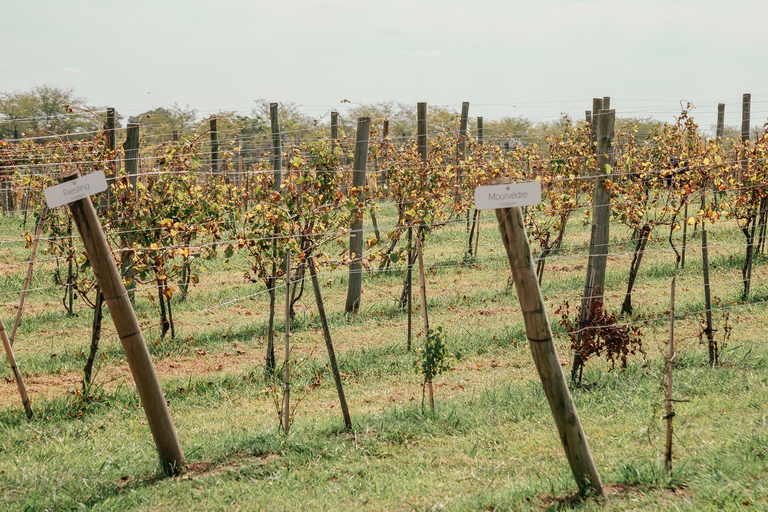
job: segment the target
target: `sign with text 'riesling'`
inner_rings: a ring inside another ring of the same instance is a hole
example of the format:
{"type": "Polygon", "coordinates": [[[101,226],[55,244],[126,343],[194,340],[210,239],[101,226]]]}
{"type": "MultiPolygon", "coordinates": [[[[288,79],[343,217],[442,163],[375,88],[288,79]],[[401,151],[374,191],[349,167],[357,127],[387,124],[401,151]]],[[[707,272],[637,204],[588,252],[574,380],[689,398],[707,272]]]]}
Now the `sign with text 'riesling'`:
{"type": "Polygon", "coordinates": [[[541,203],[541,184],[538,182],[524,182],[522,183],[514,183],[477,187],[475,190],[475,209],[482,210],[529,206],[541,203]]]}
{"type": "Polygon", "coordinates": [[[107,189],[107,182],[103,171],[96,171],[85,176],[50,187],[44,190],[45,199],[49,208],[54,208],[59,207],[104,191],[107,189]]]}

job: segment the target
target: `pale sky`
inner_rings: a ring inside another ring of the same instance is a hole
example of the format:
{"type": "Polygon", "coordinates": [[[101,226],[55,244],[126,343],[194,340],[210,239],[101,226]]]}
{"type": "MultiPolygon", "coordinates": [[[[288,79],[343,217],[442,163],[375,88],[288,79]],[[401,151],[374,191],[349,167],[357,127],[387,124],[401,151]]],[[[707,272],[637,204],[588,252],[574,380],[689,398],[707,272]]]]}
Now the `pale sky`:
{"type": "Polygon", "coordinates": [[[460,110],[461,101],[470,101],[470,115],[489,119],[518,115],[547,121],[567,112],[580,119],[594,96],[610,96],[618,116],[651,116],[670,121],[683,100],[695,104],[694,116],[702,127],[715,123],[717,102],[726,102],[727,124],[739,124],[742,92],[752,93],[752,124],[762,124],[768,115],[768,2],[747,0],[546,1],[492,0],[298,0],[294,1],[198,0],[60,0],[0,0],[3,21],[0,36],[0,92],[22,91],[43,84],[72,87],[92,105],[113,106],[125,116],[176,103],[206,114],[222,110],[251,111],[255,99],[298,103],[306,114],[318,117],[333,108],[344,110],[343,99],[355,103],[424,101],[460,110]]]}

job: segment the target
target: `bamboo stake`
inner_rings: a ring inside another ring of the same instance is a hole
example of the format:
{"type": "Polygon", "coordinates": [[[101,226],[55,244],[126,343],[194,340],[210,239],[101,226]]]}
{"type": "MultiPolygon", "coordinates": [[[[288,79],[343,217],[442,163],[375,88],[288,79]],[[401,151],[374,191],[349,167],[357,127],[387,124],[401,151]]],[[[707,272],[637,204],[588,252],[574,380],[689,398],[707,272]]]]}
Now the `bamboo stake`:
{"type": "Polygon", "coordinates": [[[290,305],[291,301],[290,290],[290,274],[291,268],[290,251],[286,251],[285,268],[286,295],[285,300],[285,365],[283,419],[283,427],[286,435],[289,434],[290,424],[290,329],[290,305]]]}
{"type": "Polygon", "coordinates": [[[343,388],[341,377],[336,358],[323,301],[320,286],[314,261],[314,259],[311,255],[308,259],[308,264],[317,306],[322,325],[324,338],[329,357],[330,365],[339,397],[340,405],[344,419],[345,425],[347,429],[352,429],[352,423],[343,388]]]}
{"type": "Polygon", "coordinates": [[[672,384],[673,362],[675,357],[674,344],[674,325],[675,289],[676,277],[673,277],[671,286],[670,305],[670,331],[669,350],[666,368],[666,381],[665,385],[666,395],[666,414],[665,418],[667,423],[666,436],[665,461],[666,472],[671,473],[672,469],[672,444],[673,428],[672,421],[674,416],[672,396],[672,384]]]}
{"type": "Polygon", "coordinates": [[[31,254],[29,262],[18,309],[12,330],[9,338],[11,347],[15,340],[15,336],[20,322],[26,297],[31,279],[34,264],[41,234],[42,228],[47,212],[47,207],[45,204],[42,208],[39,220],[37,225],[33,242],[31,254]]]}
{"type": "Polygon", "coordinates": [[[569,391],[557,354],[549,322],[537,278],[525,228],[524,219],[520,207],[496,209],[500,230],[510,264],[525,323],[532,354],[571,469],[581,494],[585,494],[590,489],[596,495],[602,495],[602,484],[594,462],[574,404],[569,391]]]}
{"type": "Polygon", "coordinates": [[[10,341],[1,318],[0,319],[0,334],[9,364],[13,373],[26,414],[29,419],[33,418],[33,413],[31,406],[22,377],[18,369],[17,364],[10,341]]]}

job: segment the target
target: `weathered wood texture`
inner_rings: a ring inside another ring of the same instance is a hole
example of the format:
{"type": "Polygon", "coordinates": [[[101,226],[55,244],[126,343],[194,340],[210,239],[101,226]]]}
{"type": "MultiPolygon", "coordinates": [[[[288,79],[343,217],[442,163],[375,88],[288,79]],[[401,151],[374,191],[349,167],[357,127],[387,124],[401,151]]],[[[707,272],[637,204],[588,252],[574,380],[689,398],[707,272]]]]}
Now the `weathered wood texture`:
{"type": "Polygon", "coordinates": [[[520,207],[496,210],[503,242],[508,256],[523,316],[533,358],[544,388],[545,394],[553,415],[564,450],[580,492],[585,493],[590,491],[598,495],[602,494],[602,484],[565,379],[556,350],[542,295],[539,287],[524,225],[524,219],[520,207]]]}
{"type": "MultiPolygon", "coordinates": [[[[168,474],[178,473],[185,467],[185,460],[170,413],[139,324],[122,279],[114,260],[90,197],[73,202],[69,206],[74,220],[98,283],[110,311],[147,418],[160,458],[163,469],[168,474]]],[[[79,175],[76,171],[64,173],[58,178],[61,183],[76,179],[79,175]]]]}

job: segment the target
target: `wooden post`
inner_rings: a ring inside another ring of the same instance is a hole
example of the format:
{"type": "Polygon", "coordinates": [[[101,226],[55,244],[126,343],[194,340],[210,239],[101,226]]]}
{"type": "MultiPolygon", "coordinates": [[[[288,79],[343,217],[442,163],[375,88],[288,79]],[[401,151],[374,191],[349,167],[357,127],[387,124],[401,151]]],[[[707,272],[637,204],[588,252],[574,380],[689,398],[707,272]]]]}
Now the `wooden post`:
{"type": "Polygon", "coordinates": [[[609,110],[611,108],[610,105],[610,97],[606,96],[602,98],[602,106],[601,108],[605,110],[609,110]]]}
{"type": "Polygon", "coordinates": [[[466,150],[466,145],[468,133],[468,126],[469,102],[462,102],[462,108],[460,122],[459,135],[458,154],[458,158],[461,159],[463,158],[466,150]]]}
{"type": "MultiPolygon", "coordinates": [[[[112,164],[109,166],[112,172],[107,174],[106,176],[108,180],[115,178],[116,162],[116,113],[115,109],[110,107],[111,108],[107,108],[106,121],[106,146],[110,153],[110,157],[112,164]]],[[[103,204],[103,208],[109,208],[113,203],[111,187],[108,186],[103,204]]]]}
{"type": "Polygon", "coordinates": [[[751,95],[752,94],[748,93],[743,94],[742,109],[742,115],[741,138],[742,141],[746,141],[750,140],[750,122],[751,100],[751,95]]]}
{"type": "Polygon", "coordinates": [[[520,207],[496,210],[503,242],[507,253],[524,319],[532,355],[543,385],[545,393],[553,415],[562,444],[580,493],[584,494],[590,490],[597,495],[602,495],[602,484],[561,368],[541,292],[539,287],[524,225],[524,219],[520,207]]]}
{"type": "Polygon", "coordinates": [[[593,98],[593,103],[591,121],[591,134],[594,143],[597,139],[597,126],[599,117],[599,113],[603,106],[603,98],[593,98]]]}
{"type": "MultiPolygon", "coordinates": [[[[360,260],[363,254],[363,211],[352,220],[350,235],[350,263],[348,289],[345,309],[345,313],[357,313],[359,308],[362,290],[362,278],[363,268],[360,260]]],[[[370,117],[362,117],[358,119],[352,187],[360,190],[358,203],[361,204],[365,201],[364,192],[366,181],[367,160],[370,132],[370,117]]]]}
{"type": "MultiPolygon", "coordinates": [[[[614,133],[615,111],[611,110],[599,109],[596,115],[592,115],[596,145],[597,167],[595,171],[596,177],[593,190],[593,207],[590,246],[590,252],[587,264],[584,293],[582,300],[580,330],[590,321],[589,315],[591,302],[595,296],[604,297],[609,235],[610,215],[611,211],[610,204],[611,199],[610,192],[605,185],[605,179],[615,180],[612,169],[615,165],[615,158],[612,147],[612,141],[614,133]]],[[[579,350],[580,343],[579,339],[574,353],[571,377],[574,381],[583,363],[579,350]]],[[[598,107],[603,104],[604,100],[596,99],[593,106],[598,107]]]]}
{"type": "Polygon", "coordinates": [[[115,131],[116,127],[116,116],[115,109],[110,107],[111,108],[107,108],[106,120],[107,130],[107,148],[114,152],[116,148],[116,135],[115,131]]]}
{"type": "Polygon", "coordinates": [[[33,413],[30,402],[22,377],[18,368],[14,353],[3,322],[0,317],[0,334],[9,365],[14,376],[26,415],[30,420],[33,416],[33,413]]]}
{"type": "Polygon", "coordinates": [[[336,358],[326,314],[325,311],[319,282],[315,265],[314,258],[310,255],[308,262],[312,283],[318,309],[318,314],[321,320],[324,339],[328,353],[330,365],[336,386],[345,425],[347,429],[352,429],[352,424],[350,415],[343,388],[341,377],[336,358]]]}
{"type": "Polygon", "coordinates": [[[671,474],[672,468],[672,446],[673,426],[672,422],[674,415],[672,393],[673,362],[675,357],[674,344],[674,324],[675,316],[674,312],[675,306],[675,286],[676,278],[673,277],[671,286],[670,303],[670,334],[668,356],[666,364],[665,394],[666,396],[666,414],[665,418],[667,422],[665,452],[665,467],[667,472],[671,474]]]}
{"type": "Polygon", "coordinates": [[[417,105],[417,144],[418,152],[423,162],[427,162],[428,154],[427,116],[427,102],[419,102],[417,105]]]}
{"type": "MultiPolygon", "coordinates": [[[[142,333],[141,327],[130,301],[121,276],[114,262],[111,251],[90,198],[87,198],[70,203],[69,207],[86,251],[89,260],[114,322],[117,333],[120,339],[160,457],[160,461],[164,471],[169,474],[179,473],[185,467],[185,460],[167,404],[142,333]]],[[[57,179],[63,183],[80,177],[77,170],[61,174],[57,179]]]]}
{"type": "Polygon", "coordinates": [[[21,318],[27,293],[31,279],[32,273],[43,225],[47,214],[47,206],[43,205],[37,225],[31,251],[30,259],[28,263],[27,270],[18,309],[9,340],[12,347],[15,340],[15,337],[21,318]]]}
{"type": "Polygon", "coordinates": [[[281,137],[278,114],[278,103],[270,103],[270,115],[272,138],[273,161],[274,177],[274,190],[280,190],[282,179],[282,152],[281,137]]]}
{"type": "Polygon", "coordinates": [[[177,143],[175,142],[179,142],[180,139],[178,130],[174,129],[171,133],[172,137],[172,142],[177,143]]]}
{"type": "Polygon", "coordinates": [[[718,106],[717,124],[716,131],[716,136],[718,139],[722,139],[724,131],[725,103],[719,103],[718,106]]]}
{"type": "MultiPolygon", "coordinates": [[[[390,129],[389,120],[385,118],[383,121],[382,130],[383,153],[385,159],[389,153],[390,139],[390,129]]],[[[382,177],[385,187],[388,187],[389,183],[389,167],[388,165],[384,172],[384,176],[382,177]]],[[[384,194],[387,194],[386,190],[389,190],[386,188],[384,194]]]]}
{"type": "Polygon", "coordinates": [[[126,139],[123,146],[125,154],[124,156],[126,173],[128,174],[131,187],[135,189],[138,176],[139,150],[140,132],[140,123],[128,123],[126,139]]]}
{"type": "Polygon", "coordinates": [[[611,199],[610,190],[606,188],[605,181],[614,179],[613,167],[615,166],[615,157],[612,146],[612,141],[614,134],[615,110],[600,110],[597,121],[597,165],[593,196],[593,224],[590,263],[594,270],[595,276],[593,287],[602,291],[604,290],[609,238],[609,230],[611,207],[611,199]]]}
{"type": "Polygon", "coordinates": [[[210,130],[211,154],[211,172],[215,174],[219,172],[219,145],[218,140],[217,119],[216,117],[212,117],[209,122],[210,130]]]}
{"type": "Polygon", "coordinates": [[[484,142],[484,137],[483,118],[484,117],[480,116],[478,117],[477,118],[477,133],[478,143],[483,144],[484,142]]]}
{"type": "Polygon", "coordinates": [[[339,133],[339,122],[338,124],[339,118],[339,113],[336,111],[331,111],[331,148],[333,153],[338,145],[339,133]]]}
{"type": "Polygon", "coordinates": [[[283,416],[283,428],[286,435],[289,435],[290,423],[290,325],[290,313],[291,295],[290,276],[291,266],[290,251],[286,251],[285,266],[285,282],[286,286],[285,305],[285,344],[284,393],[283,416]]]}

